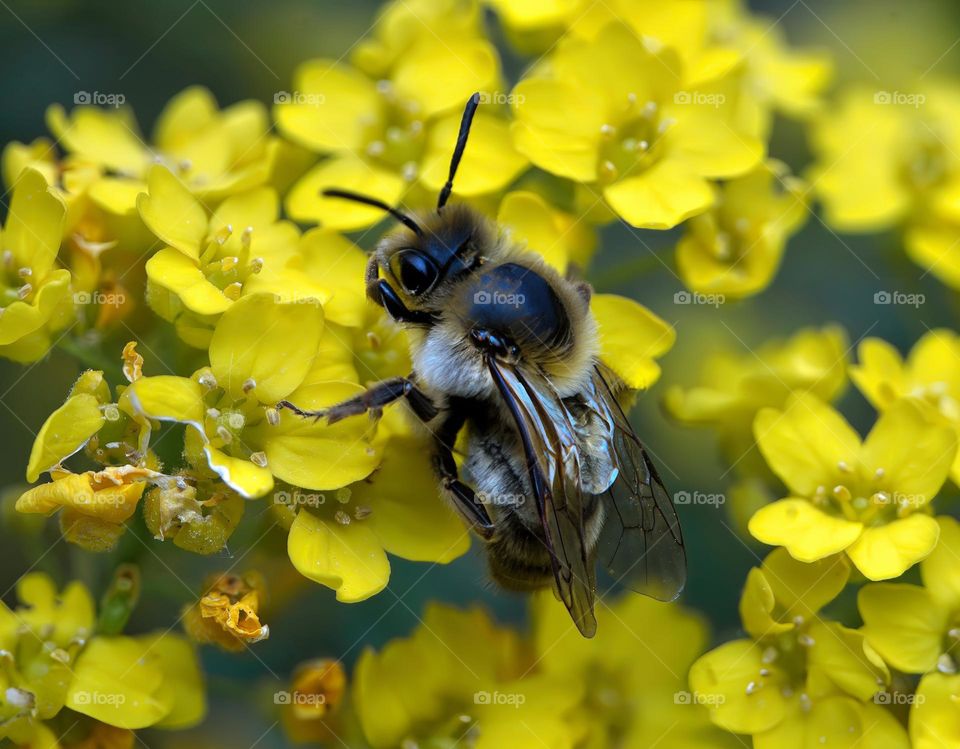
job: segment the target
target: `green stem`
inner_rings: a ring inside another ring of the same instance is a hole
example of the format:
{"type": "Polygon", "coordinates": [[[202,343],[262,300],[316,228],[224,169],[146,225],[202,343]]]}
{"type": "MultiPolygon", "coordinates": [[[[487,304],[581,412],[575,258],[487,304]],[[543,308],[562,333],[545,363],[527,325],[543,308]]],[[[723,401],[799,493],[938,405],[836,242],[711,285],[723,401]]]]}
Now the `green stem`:
{"type": "Polygon", "coordinates": [[[103,371],[109,380],[114,382],[122,380],[122,368],[119,361],[105,355],[103,351],[81,343],[78,339],[68,336],[61,339],[57,345],[63,351],[76,359],[88,368],[103,371]]]}

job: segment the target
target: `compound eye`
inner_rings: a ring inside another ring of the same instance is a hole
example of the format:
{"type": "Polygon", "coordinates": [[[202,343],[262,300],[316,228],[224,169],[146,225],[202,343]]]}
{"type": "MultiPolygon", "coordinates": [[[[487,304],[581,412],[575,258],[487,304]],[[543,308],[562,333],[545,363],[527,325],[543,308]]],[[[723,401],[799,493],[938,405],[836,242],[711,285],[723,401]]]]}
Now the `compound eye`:
{"type": "Polygon", "coordinates": [[[414,296],[424,293],[434,285],[438,277],[439,273],[434,263],[428,257],[418,250],[402,250],[395,254],[391,260],[391,271],[400,282],[406,292],[414,296]]]}

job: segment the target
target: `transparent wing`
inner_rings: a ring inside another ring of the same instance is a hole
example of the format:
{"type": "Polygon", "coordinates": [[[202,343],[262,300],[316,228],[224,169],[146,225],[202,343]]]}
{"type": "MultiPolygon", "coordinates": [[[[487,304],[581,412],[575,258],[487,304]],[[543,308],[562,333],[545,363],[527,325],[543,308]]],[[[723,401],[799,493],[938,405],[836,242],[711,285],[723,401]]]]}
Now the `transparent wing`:
{"type": "Polygon", "coordinates": [[[618,471],[617,478],[606,492],[601,495],[605,513],[597,551],[598,558],[614,578],[633,590],[663,601],[674,600],[684,588],[686,580],[686,560],[681,531],[674,505],[657,472],[632,428],[614,392],[615,376],[600,364],[595,369],[591,407],[613,424],[611,442],[618,471]]]}
{"type": "Polygon", "coordinates": [[[522,441],[530,479],[547,548],[551,558],[557,594],[570,613],[575,624],[584,636],[591,637],[596,633],[594,602],[596,585],[594,563],[587,551],[584,541],[584,499],[580,478],[580,459],[573,422],[567,409],[548,381],[540,379],[531,382],[513,367],[499,363],[491,357],[487,363],[492,376],[514,419],[522,441]]]}

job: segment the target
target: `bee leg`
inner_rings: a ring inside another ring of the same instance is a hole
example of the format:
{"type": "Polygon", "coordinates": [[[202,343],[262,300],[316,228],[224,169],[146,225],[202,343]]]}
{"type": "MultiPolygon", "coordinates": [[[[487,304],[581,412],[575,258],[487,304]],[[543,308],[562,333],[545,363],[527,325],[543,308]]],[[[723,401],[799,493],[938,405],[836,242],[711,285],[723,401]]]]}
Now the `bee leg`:
{"type": "Polygon", "coordinates": [[[405,397],[416,415],[423,421],[429,421],[439,412],[428,396],[418,389],[411,378],[395,377],[378,383],[357,396],[324,409],[313,411],[302,410],[288,401],[281,401],[276,405],[280,408],[286,408],[303,417],[326,418],[327,424],[333,424],[347,417],[370,412],[378,414],[383,407],[405,397]]]}
{"type": "Polygon", "coordinates": [[[385,279],[379,279],[370,283],[367,287],[367,296],[373,301],[384,308],[391,317],[398,322],[421,325],[429,325],[436,321],[433,313],[417,310],[412,311],[407,308],[395,291],[385,279]]]}
{"type": "Polygon", "coordinates": [[[465,423],[465,417],[453,409],[440,426],[436,434],[436,451],[434,457],[435,468],[444,490],[452,498],[454,506],[462,517],[481,538],[489,541],[493,536],[495,527],[484,505],[477,501],[474,490],[460,479],[451,446],[455,442],[457,434],[465,423]]]}

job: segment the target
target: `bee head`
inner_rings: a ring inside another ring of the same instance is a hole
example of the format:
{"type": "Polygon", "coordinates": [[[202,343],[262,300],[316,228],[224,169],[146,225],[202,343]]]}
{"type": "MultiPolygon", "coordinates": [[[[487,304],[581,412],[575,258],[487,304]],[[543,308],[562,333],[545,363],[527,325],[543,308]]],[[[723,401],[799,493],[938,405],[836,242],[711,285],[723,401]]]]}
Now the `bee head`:
{"type": "Polygon", "coordinates": [[[431,301],[439,297],[449,282],[470,271],[479,261],[481,247],[489,245],[493,233],[486,219],[468,207],[462,205],[445,208],[452,191],[453,181],[464,151],[475,112],[480,102],[479,93],[475,93],[467,102],[450,165],[449,176],[439,195],[436,210],[416,218],[375,198],[339,189],[324,190],[324,196],[350,200],[384,210],[401,224],[397,231],[384,238],[368,265],[366,277],[368,295],[399,320],[405,311],[411,320],[420,311],[429,309],[431,301]]]}

